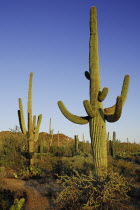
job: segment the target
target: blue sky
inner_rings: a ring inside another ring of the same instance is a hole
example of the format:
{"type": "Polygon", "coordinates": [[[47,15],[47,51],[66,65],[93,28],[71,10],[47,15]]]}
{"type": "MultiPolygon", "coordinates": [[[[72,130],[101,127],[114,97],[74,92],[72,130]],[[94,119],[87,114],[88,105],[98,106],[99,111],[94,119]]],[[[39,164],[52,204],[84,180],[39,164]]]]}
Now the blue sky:
{"type": "Polygon", "coordinates": [[[109,87],[109,93],[104,103],[104,108],[114,104],[121,90],[123,79],[126,74],[130,74],[131,80],[128,98],[124,106],[121,118],[117,123],[107,123],[107,130],[112,135],[113,130],[117,132],[117,138],[126,142],[127,136],[132,143],[134,139],[140,143],[140,112],[139,108],[140,104],[140,14],[140,0],[91,0],[21,0],[0,0],[0,91],[1,98],[0,109],[0,114],[1,118],[0,127],[0,131],[8,130],[16,125],[19,125],[17,113],[18,107],[18,98],[21,97],[23,101],[25,115],[27,116],[27,98],[29,73],[34,72],[33,83],[33,114],[43,114],[43,118],[41,126],[41,131],[48,132],[49,128],[49,119],[52,118],[53,129],[55,133],[59,132],[72,137],[77,134],[81,140],[83,132],[85,136],[85,140],[89,140],[89,129],[88,125],[80,125],[74,124],[66,119],[61,113],[57,105],[57,101],[62,100],[71,113],[81,116],[86,114],[83,105],[83,100],[89,99],[89,84],[84,75],[84,71],[88,69],[89,39],[89,11],[91,6],[96,6],[98,11],[99,54],[100,60],[101,85],[109,87]]]}

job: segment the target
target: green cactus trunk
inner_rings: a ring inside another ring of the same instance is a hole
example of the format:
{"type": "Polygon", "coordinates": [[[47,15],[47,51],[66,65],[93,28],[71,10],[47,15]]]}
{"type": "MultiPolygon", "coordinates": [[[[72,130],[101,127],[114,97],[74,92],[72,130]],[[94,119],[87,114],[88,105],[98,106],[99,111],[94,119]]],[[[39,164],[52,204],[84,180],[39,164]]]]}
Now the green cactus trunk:
{"type": "MultiPolygon", "coordinates": [[[[103,121],[102,123],[103,119],[98,125],[97,122],[98,117],[97,119],[93,119],[89,122],[90,126],[90,131],[91,143],[92,153],[93,157],[94,171],[97,176],[102,176],[106,174],[107,172],[107,149],[106,132],[106,126],[104,122],[103,121]]],[[[100,117],[99,118],[100,120],[100,117]]]]}
{"type": "Polygon", "coordinates": [[[113,150],[113,158],[115,158],[116,154],[116,150],[115,152],[116,148],[116,132],[114,130],[113,135],[113,141],[112,139],[113,146],[112,144],[113,150]]]}
{"type": "Polygon", "coordinates": [[[38,140],[39,132],[39,130],[42,118],[42,114],[41,113],[38,117],[37,124],[36,121],[36,116],[33,116],[32,118],[32,84],[33,74],[31,71],[29,81],[28,98],[28,129],[26,132],[26,127],[24,117],[24,115],[22,103],[22,99],[20,97],[19,100],[19,108],[18,112],[19,122],[22,133],[26,136],[27,136],[28,140],[28,145],[29,161],[29,165],[34,165],[35,160],[34,159],[35,142],[38,140]]]}
{"type": "Polygon", "coordinates": [[[40,157],[42,161],[44,149],[44,139],[42,139],[40,143],[40,157]]]}
{"type": "Polygon", "coordinates": [[[79,142],[78,135],[76,135],[74,136],[75,144],[74,145],[75,149],[75,153],[76,155],[79,151],[78,146],[79,142]]]}
{"type": "Polygon", "coordinates": [[[49,131],[50,137],[49,148],[49,150],[52,145],[53,137],[54,130],[52,128],[52,121],[50,117],[50,119],[49,131]]]}
{"type": "Polygon", "coordinates": [[[103,101],[106,97],[108,93],[108,88],[104,87],[101,92],[100,77],[99,65],[98,46],[98,39],[97,20],[97,16],[96,7],[92,7],[90,11],[90,41],[89,46],[90,50],[89,57],[89,72],[87,71],[85,72],[85,76],[90,82],[90,101],[84,99],[84,106],[88,116],[81,117],[72,114],[67,110],[62,101],[59,101],[58,104],[59,107],[64,116],[71,121],[78,124],[85,124],[89,122],[90,135],[91,139],[91,143],[93,158],[94,168],[94,172],[99,178],[107,174],[107,152],[106,129],[106,125],[105,121],[112,122],[116,122],[120,118],[123,106],[125,102],[127,96],[129,84],[129,75],[125,76],[121,93],[121,95],[117,97],[116,104],[111,107],[103,109],[103,101]]]}

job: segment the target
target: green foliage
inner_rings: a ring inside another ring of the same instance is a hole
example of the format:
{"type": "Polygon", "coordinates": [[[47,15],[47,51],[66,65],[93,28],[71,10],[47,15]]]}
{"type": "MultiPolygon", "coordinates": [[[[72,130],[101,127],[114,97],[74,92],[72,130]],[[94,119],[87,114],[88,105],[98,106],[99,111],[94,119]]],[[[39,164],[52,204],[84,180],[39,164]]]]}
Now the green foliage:
{"type": "Polygon", "coordinates": [[[59,159],[52,165],[53,170],[52,168],[52,172],[55,178],[58,176],[56,175],[62,176],[63,175],[67,175],[71,176],[73,174],[73,170],[71,169],[73,169],[69,162],[65,160],[59,159]]]}
{"type": "Polygon", "coordinates": [[[80,152],[88,154],[89,152],[91,155],[91,144],[88,142],[83,142],[79,141],[79,145],[77,146],[79,146],[79,150],[80,152]]]}
{"type": "Polygon", "coordinates": [[[50,147],[50,153],[54,154],[53,155],[57,157],[61,157],[64,156],[65,152],[65,147],[61,146],[54,145],[50,147]]]}
{"type": "Polygon", "coordinates": [[[40,177],[40,176],[43,172],[43,171],[40,167],[34,166],[30,166],[28,167],[24,167],[19,171],[18,176],[19,177],[21,177],[23,179],[35,178],[40,177]]]}
{"type": "Polygon", "coordinates": [[[1,166],[0,169],[0,179],[5,177],[6,175],[6,171],[4,166],[1,166]]]}
{"type": "Polygon", "coordinates": [[[133,163],[132,162],[121,159],[117,160],[114,160],[112,164],[113,166],[113,171],[117,172],[121,175],[127,178],[128,179],[130,180],[128,181],[137,181],[138,177],[136,172],[136,168],[135,168],[133,163]]]}
{"type": "Polygon", "coordinates": [[[90,177],[85,175],[68,177],[69,176],[63,176],[59,177],[63,183],[63,190],[59,193],[57,197],[54,201],[55,205],[54,210],[61,210],[59,209],[68,210],[73,210],[102,209],[116,209],[118,210],[123,209],[124,205],[124,201],[125,202],[130,198],[126,195],[130,189],[128,184],[124,178],[116,173],[110,173],[106,178],[102,178],[102,180],[100,180],[94,177],[90,177]]]}
{"type": "Polygon", "coordinates": [[[26,148],[27,144],[26,143],[26,139],[21,137],[11,135],[11,136],[4,138],[1,139],[0,156],[0,165],[7,167],[11,167],[16,169],[20,167],[22,163],[26,162],[26,158],[24,156],[26,152],[26,148]]]}
{"type": "Polygon", "coordinates": [[[64,156],[68,157],[72,157],[74,153],[74,149],[73,145],[67,146],[62,146],[52,145],[50,148],[49,152],[54,156],[59,157],[63,157],[64,156]]]}
{"type": "Polygon", "coordinates": [[[55,163],[54,161],[52,164],[53,169],[52,172],[53,174],[57,174],[61,176],[62,175],[66,175],[70,176],[74,174],[75,174],[74,170],[81,174],[82,173],[86,175],[89,175],[91,171],[92,169],[93,171],[93,163],[92,156],[85,157],[84,154],[82,155],[80,155],[69,158],[64,157],[60,159],[57,159],[55,163]]]}

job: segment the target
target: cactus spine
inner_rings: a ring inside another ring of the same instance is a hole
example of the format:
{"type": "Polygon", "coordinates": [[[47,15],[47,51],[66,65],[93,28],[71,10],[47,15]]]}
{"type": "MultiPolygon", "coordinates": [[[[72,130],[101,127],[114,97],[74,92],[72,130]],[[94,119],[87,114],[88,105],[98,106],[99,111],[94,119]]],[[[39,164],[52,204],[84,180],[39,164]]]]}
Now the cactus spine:
{"type": "Polygon", "coordinates": [[[90,50],[89,55],[89,72],[85,71],[85,77],[89,80],[90,84],[90,101],[84,100],[83,104],[88,115],[84,117],[80,117],[72,114],[67,110],[62,101],[59,101],[58,104],[59,107],[64,116],[71,121],[78,124],[84,124],[89,123],[91,142],[92,153],[93,157],[94,169],[95,174],[99,177],[107,174],[107,161],[106,128],[106,121],[111,122],[115,122],[121,117],[122,107],[124,104],[127,96],[129,83],[129,75],[126,75],[124,79],[121,95],[117,97],[116,103],[114,106],[104,109],[102,102],[106,97],[109,89],[105,86],[101,92],[100,77],[99,67],[98,46],[98,41],[97,20],[96,7],[92,7],[90,11],[90,41],[89,46],[90,50]]]}
{"type": "Polygon", "coordinates": [[[26,136],[27,136],[28,140],[28,144],[29,160],[29,164],[32,165],[34,164],[34,155],[35,143],[38,139],[40,126],[42,118],[42,114],[41,113],[38,117],[37,123],[36,120],[36,116],[33,116],[32,118],[32,82],[33,74],[31,71],[29,80],[28,97],[28,130],[26,130],[26,127],[24,117],[24,113],[23,109],[22,100],[21,98],[18,99],[19,103],[19,108],[18,112],[19,122],[22,133],[26,136]]]}

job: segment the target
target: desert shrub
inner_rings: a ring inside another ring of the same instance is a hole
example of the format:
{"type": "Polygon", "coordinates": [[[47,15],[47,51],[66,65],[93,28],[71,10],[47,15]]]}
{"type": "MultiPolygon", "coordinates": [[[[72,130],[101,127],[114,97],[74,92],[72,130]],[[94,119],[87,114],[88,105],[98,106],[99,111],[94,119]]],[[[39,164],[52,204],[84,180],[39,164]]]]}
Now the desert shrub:
{"type": "Polygon", "coordinates": [[[0,165],[3,166],[8,167],[12,167],[16,169],[20,167],[22,162],[26,161],[26,157],[25,159],[24,154],[26,150],[26,142],[24,141],[19,141],[17,137],[16,139],[14,136],[9,137],[11,138],[5,138],[1,139],[0,157],[0,165]]]}
{"type": "Polygon", "coordinates": [[[136,170],[134,167],[133,163],[130,162],[122,159],[118,159],[120,160],[115,160],[112,162],[113,166],[113,171],[117,172],[121,175],[122,175],[128,179],[132,181],[136,180],[137,179],[136,170]]]}
{"type": "Polygon", "coordinates": [[[86,161],[83,163],[83,165],[81,173],[86,175],[90,175],[91,173],[94,169],[93,163],[86,161]]]}
{"type": "MultiPolygon", "coordinates": [[[[91,144],[87,142],[83,142],[79,141],[78,146],[78,150],[79,150],[78,154],[81,153],[90,153],[91,155],[91,144]]],[[[75,147],[73,143],[73,155],[75,155],[75,147]]]]}
{"type": "Polygon", "coordinates": [[[134,158],[135,163],[140,164],[140,156],[138,156],[134,158]]]}
{"type": "Polygon", "coordinates": [[[6,171],[4,166],[1,166],[0,169],[0,179],[5,177],[6,175],[6,171]]]}
{"type": "Polygon", "coordinates": [[[69,146],[65,146],[64,152],[64,156],[67,157],[72,157],[74,154],[75,150],[73,146],[74,145],[67,145],[69,146]]]}
{"type": "Polygon", "coordinates": [[[53,169],[52,170],[53,176],[56,178],[58,174],[60,176],[67,175],[71,176],[73,174],[73,170],[71,169],[73,169],[69,161],[60,159],[58,159],[52,166],[53,169]]]}
{"type": "Polygon", "coordinates": [[[68,210],[73,210],[102,209],[106,210],[111,209],[123,209],[123,208],[125,204],[124,204],[129,198],[127,194],[130,189],[128,184],[123,177],[119,175],[116,173],[110,173],[107,177],[100,180],[94,177],[90,177],[85,175],[68,177],[69,176],[64,176],[59,177],[63,183],[63,190],[59,193],[54,201],[55,206],[52,208],[55,210],[61,210],[59,209],[68,210]]]}
{"type": "Polygon", "coordinates": [[[89,172],[93,170],[93,159],[91,155],[90,154],[87,156],[86,157],[84,152],[83,154],[75,156],[70,159],[69,160],[70,164],[74,169],[78,171],[79,174],[83,174],[88,175],[91,173],[89,172]]]}
{"type": "Polygon", "coordinates": [[[36,178],[40,177],[43,173],[43,169],[39,168],[41,167],[35,166],[26,166],[28,167],[23,166],[23,167],[17,174],[17,179],[18,177],[26,180],[28,180],[30,178],[36,178]]]}
{"type": "Polygon", "coordinates": [[[51,153],[55,156],[61,157],[64,156],[65,150],[65,148],[61,146],[62,147],[54,145],[50,147],[50,153],[51,153]]]}
{"type": "Polygon", "coordinates": [[[72,157],[74,154],[74,149],[73,145],[65,146],[60,146],[55,145],[51,146],[49,151],[53,156],[60,157],[65,157],[63,156],[68,157],[72,157]]]}
{"type": "Polygon", "coordinates": [[[70,176],[76,173],[73,171],[75,170],[80,174],[82,174],[89,175],[90,173],[93,169],[93,161],[92,156],[89,156],[85,157],[84,155],[85,154],[81,155],[74,156],[70,158],[64,157],[60,159],[59,160],[58,158],[56,162],[52,162],[52,166],[53,168],[52,173],[55,174],[62,175],[60,176],[66,175],[70,176]]]}

